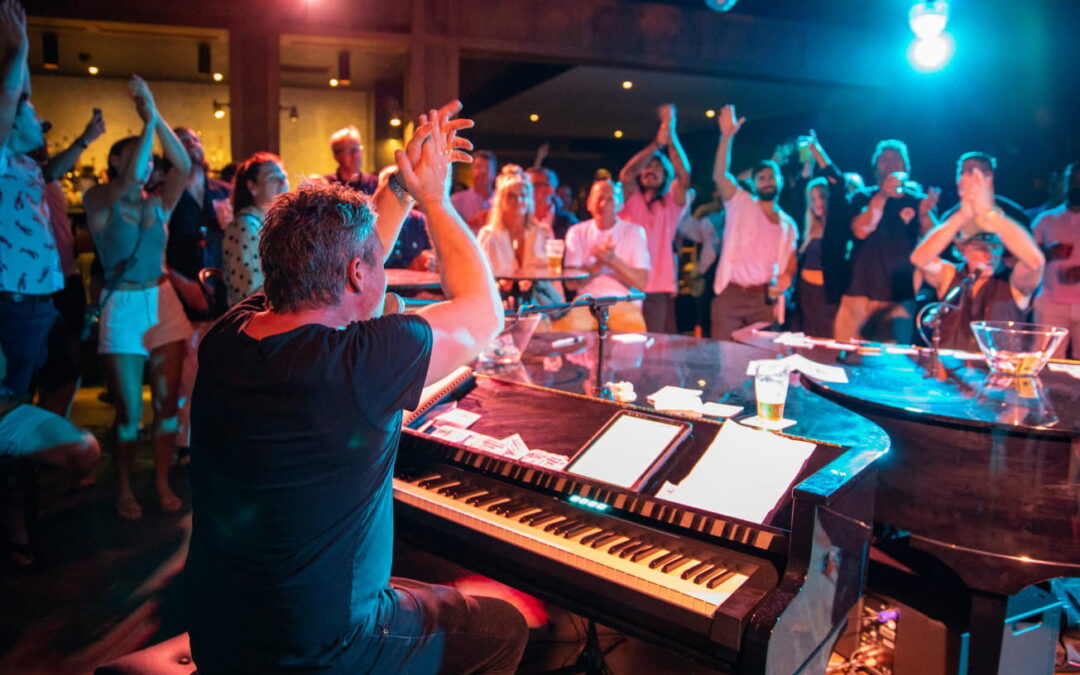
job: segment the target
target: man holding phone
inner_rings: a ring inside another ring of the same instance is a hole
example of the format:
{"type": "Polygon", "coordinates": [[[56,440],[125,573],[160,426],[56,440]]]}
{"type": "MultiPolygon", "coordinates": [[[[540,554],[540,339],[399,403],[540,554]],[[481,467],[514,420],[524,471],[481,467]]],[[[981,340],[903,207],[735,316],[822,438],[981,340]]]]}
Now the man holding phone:
{"type": "Polygon", "coordinates": [[[851,227],[855,240],[852,256],[852,280],[841,300],[834,327],[835,339],[842,340],[865,338],[910,344],[913,337],[913,318],[915,291],[920,281],[909,258],[919,238],[938,224],[933,213],[940,191],[932,187],[924,193],[918,183],[909,180],[910,164],[907,147],[901,140],[879,141],[872,160],[878,184],[865,192],[853,194],[851,227]]]}

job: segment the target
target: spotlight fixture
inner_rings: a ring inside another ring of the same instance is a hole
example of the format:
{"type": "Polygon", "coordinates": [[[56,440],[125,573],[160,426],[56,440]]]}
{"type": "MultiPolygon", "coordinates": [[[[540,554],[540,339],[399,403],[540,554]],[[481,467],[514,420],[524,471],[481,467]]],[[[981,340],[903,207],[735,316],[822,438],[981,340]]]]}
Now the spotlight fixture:
{"type": "Polygon", "coordinates": [[[529,115],[529,120],[534,123],[538,122],[540,118],[539,114],[534,113],[529,115]]]}
{"type": "Polygon", "coordinates": [[[389,121],[390,126],[395,127],[400,127],[402,123],[401,119],[397,117],[392,117],[389,121]]]}
{"type": "Polygon", "coordinates": [[[79,60],[87,65],[87,70],[90,75],[96,75],[100,72],[98,66],[91,64],[92,54],[85,52],[81,52],[77,55],[79,60]]]}
{"type": "Polygon", "coordinates": [[[100,71],[98,67],[93,65],[89,65],[87,70],[90,75],[98,75],[100,71]]]}
{"type": "Polygon", "coordinates": [[[628,90],[630,89],[634,86],[633,82],[629,80],[624,80],[622,83],[621,87],[628,90]]]}
{"type": "Polygon", "coordinates": [[[913,5],[909,13],[909,24],[914,34],[922,40],[929,40],[941,35],[947,26],[949,5],[945,0],[936,0],[924,1],[920,0],[913,5]]]}
{"type": "Polygon", "coordinates": [[[224,118],[226,113],[225,108],[230,104],[217,101],[218,100],[213,100],[212,105],[214,118],[220,120],[224,118]]]}
{"type": "Polygon", "coordinates": [[[332,87],[337,87],[341,84],[338,78],[330,78],[329,82],[329,86],[332,87]]]}
{"type": "Polygon", "coordinates": [[[218,72],[214,72],[216,73],[213,73],[212,78],[215,82],[219,82],[223,81],[224,76],[223,73],[218,72]]]}
{"type": "Polygon", "coordinates": [[[42,65],[45,70],[55,70],[59,69],[59,45],[58,34],[53,32],[46,32],[42,34],[42,65]]]}
{"type": "Polygon", "coordinates": [[[613,132],[614,138],[618,139],[623,137],[623,131],[618,129],[613,132]]]}
{"type": "Polygon", "coordinates": [[[716,111],[713,109],[709,109],[705,111],[705,116],[708,118],[714,118],[716,115],[716,111]]]}

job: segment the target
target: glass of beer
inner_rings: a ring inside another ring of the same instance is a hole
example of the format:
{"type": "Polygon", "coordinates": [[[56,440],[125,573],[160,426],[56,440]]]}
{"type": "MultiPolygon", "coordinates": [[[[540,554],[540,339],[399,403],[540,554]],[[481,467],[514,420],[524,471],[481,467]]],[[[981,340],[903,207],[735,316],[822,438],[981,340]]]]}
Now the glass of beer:
{"type": "Polygon", "coordinates": [[[546,250],[548,271],[554,274],[561,273],[562,269],[563,258],[565,250],[565,244],[564,240],[556,239],[548,239],[545,244],[546,250]]]}
{"type": "Polygon", "coordinates": [[[783,419],[785,402],[790,378],[788,369],[783,363],[761,363],[755,374],[755,395],[757,403],[757,415],[761,420],[769,422],[779,422],[783,419]]]}

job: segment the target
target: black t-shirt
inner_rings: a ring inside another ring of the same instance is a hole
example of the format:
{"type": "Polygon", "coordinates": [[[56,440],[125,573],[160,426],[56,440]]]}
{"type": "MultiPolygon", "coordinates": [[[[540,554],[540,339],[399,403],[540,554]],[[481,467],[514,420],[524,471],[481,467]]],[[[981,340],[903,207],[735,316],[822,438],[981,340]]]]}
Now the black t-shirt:
{"type": "Polygon", "coordinates": [[[215,663],[232,663],[257,673],[289,668],[344,667],[338,659],[357,633],[392,609],[388,587],[393,545],[392,474],[400,432],[402,409],[417,406],[429,363],[433,335],[427,321],[415,315],[392,315],[335,329],[311,324],[259,340],[243,332],[249,318],[266,307],[266,297],[259,293],[233,308],[210,329],[199,347],[199,371],[192,399],[191,479],[193,510],[193,530],[185,573],[191,612],[191,642],[196,663],[202,651],[215,663]]]}
{"type": "MultiPolygon", "coordinates": [[[[972,294],[972,289],[968,289],[954,302],[958,303],[958,308],[945,314],[940,326],[942,347],[972,351],[980,351],[970,327],[970,322],[984,320],[1026,322],[1029,318],[1029,312],[1018,307],[1014,298],[1010,281],[1012,269],[1003,268],[999,270],[980,287],[977,295],[972,294]]],[[[960,285],[970,271],[964,266],[956,272],[945,294],[960,285]]]]}
{"type": "Polygon", "coordinates": [[[231,192],[230,185],[220,180],[204,177],[204,200],[201,207],[187,190],[183,192],[170,217],[168,241],[166,247],[166,264],[190,279],[197,279],[199,270],[205,267],[221,267],[223,260],[223,231],[218,223],[214,202],[229,199],[231,192]]]}
{"type": "MultiPolygon", "coordinates": [[[[861,241],[856,240],[852,261],[852,276],[846,295],[867,297],[872,300],[896,302],[912,299],[915,295],[913,281],[914,267],[910,261],[910,256],[919,237],[920,225],[918,214],[919,203],[925,195],[906,192],[901,196],[887,199],[878,225],[875,231],[861,241]]],[[[871,196],[878,191],[878,187],[870,187],[865,194],[854,194],[851,203],[853,217],[868,205],[871,196]]]]}

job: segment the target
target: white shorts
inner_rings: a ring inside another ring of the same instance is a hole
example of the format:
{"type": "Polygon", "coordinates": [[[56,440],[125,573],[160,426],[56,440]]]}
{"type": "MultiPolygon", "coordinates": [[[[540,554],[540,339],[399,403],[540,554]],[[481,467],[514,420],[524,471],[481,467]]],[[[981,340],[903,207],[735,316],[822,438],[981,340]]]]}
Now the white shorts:
{"type": "Polygon", "coordinates": [[[58,445],[85,441],[86,434],[66,419],[55,414],[32,405],[24,404],[16,407],[0,417],[0,457],[24,457],[58,445]]]}
{"type": "Polygon", "coordinates": [[[98,346],[98,354],[133,354],[148,356],[153,349],[174,342],[187,340],[193,330],[186,316],[182,305],[171,284],[166,281],[157,286],[145,289],[104,291],[108,296],[102,310],[98,346]]]}

